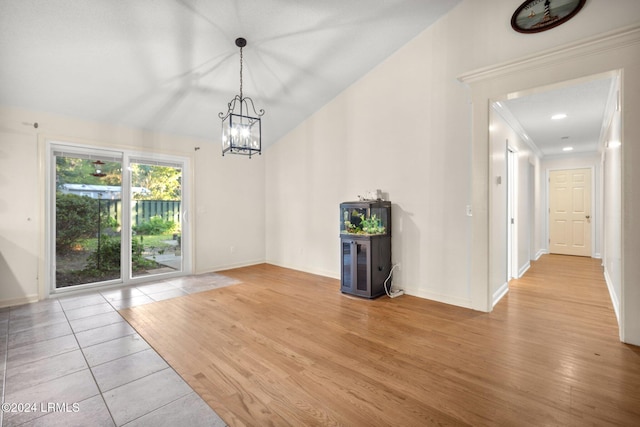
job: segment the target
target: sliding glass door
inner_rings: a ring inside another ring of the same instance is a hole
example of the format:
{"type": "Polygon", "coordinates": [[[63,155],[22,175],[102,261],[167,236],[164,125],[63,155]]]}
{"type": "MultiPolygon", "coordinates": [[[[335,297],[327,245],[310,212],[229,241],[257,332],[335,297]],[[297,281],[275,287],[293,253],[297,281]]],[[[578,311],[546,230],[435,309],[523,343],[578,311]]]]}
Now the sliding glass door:
{"type": "Polygon", "coordinates": [[[146,159],[132,158],[130,162],[131,184],[130,198],[131,204],[131,233],[132,277],[137,277],[155,274],[178,272],[182,271],[182,235],[181,231],[182,203],[182,164],[156,161],[146,159]]]}
{"type": "Polygon", "coordinates": [[[158,275],[176,275],[185,271],[185,232],[183,189],[186,160],[164,156],[133,154],[76,146],[51,144],[50,233],[52,292],[62,291],[74,288],[131,282],[158,275]]]}
{"type": "Polygon", "coordinates": [[[62,288],[108,281],[121,280],[122,272],[121,268],[120,243],[121,232],[122,156],[115,154],[93,152],[67,149],[54,151],[55,165],[55,189],[54,193],[55,219],[55,288],[62,288]]]}

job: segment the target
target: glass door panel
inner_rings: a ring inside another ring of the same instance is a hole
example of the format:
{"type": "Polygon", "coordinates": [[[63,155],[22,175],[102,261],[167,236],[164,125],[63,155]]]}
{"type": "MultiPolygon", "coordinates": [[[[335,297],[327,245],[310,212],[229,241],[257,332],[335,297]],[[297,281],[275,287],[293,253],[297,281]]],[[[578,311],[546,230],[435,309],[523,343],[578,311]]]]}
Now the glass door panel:
{"type": "Polygon", "coordinates": [[[179,272],[183,271],[182,240],[182,192],[183,166],[178,163],[160,162],[141,159],[130,159],[131,182],[131,277],[140,277],[149,275],[179,272]]]}
{"type": "Polygon", "coordinates": [[[355,287],[357,293],[367,293],[369,290],[369,273],[370,269],[369,256],[369,248],[370,246],[368,241],[364,241],[362,242],[357,242],[357,249],[356,262],[357,274],[355,287]]]}
{"type": "Polygon", "coordinates": [[[352,281],[352,254],[351,250],[353,245],[351,241],[346,240],[342,240],[342,280],[342,290],[347,291],[352,291],[353,286],[352,281]]]}
{"type": "Polygon", "coordinates": [[[121,159],[103,156],[95,153],[54,151],[55,167],[55,190],[54,194],[55,214],[55,289],[121,279],[120,239],[122,210],[121,197],[122,172],[121,159]]]}

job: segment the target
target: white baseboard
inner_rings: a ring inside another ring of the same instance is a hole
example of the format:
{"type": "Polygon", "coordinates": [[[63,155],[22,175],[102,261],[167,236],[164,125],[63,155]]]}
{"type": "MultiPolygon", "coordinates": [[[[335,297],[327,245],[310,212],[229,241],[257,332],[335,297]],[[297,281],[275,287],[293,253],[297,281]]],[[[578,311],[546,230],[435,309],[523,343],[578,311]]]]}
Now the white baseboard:
{"type": "Polygon", "coordinates": [[[289,264],[276,262],[267,260],[266,263],[274,265],[280,267],[300,271],[307,273],[340,280],[341,279],[339,270],[336,274],[335,272],[322,269],[312,268],[306,268],[289,264]]]}
{"type": "Polygon", "coordinates": [[[617,321],[618,322],[619,327],[621,323],[619,307],[620,305],[618,298],[614,291],[613,283],[610,277],[607,269],[605,267],[604,271],[604,275],[607,286],[613,306],[617,321]]]}
{"type": "Polygon", "coordinates": [[[427,291],[420,289],[410,288],[400,285],[397,287],[403,289],[405,294],[422,298],[432,300],[438,302],[457,306],[465,308],[472,308],[471,300],[466,298],[454,297],[433,292],[427,291]]]}
{"type": "Polygon", "coordinates": [[[0,300],[0,308],[16,306],[31,303],[37,302],[39,299],[37,294],[33,294],[23,297],[10,299],[0,300]]]}
{"type": "Polygon", "coordinates": [[[534,261],[537,261],[542,255],[547,254],[548,254],[548,250],[544,249],[540,249],[536,254],[534,258],[534,261]]]}
{"type": "Polygon", "coordinates": [[[259,260],[253,260],[239,263],[225,264],[215,266],[211,266],[196,270],[193,274],[201,274],[231,269],[251,266],[265,263],[266,262],[263,258],[259,260]]]}
{"type": "Polygon", "coordinates": [[[531,265],[530,261],[527,261],[527,263],[521,267],[520,268],[518,272],[518,278],[521,278],[528,270],[529,269],[531,265]]]}
{"type": "MultiPolygon", "coordinates": [[[[471,299],[454,297],[437,293],[414,288],[410,288],[398,283],[392,283],[392,287],[395,289],[402,289],[406,295],[414,296],[438,302],[457,306],[465,308],[472,308],[471,299]]],[[[279,263],[267,260],[266,262],[281,267],[305,272],[335,279],[340,281],[340,272],[335,273],[330,271],[319,269],[302,268],[284,263],[279,263]]]]}
{"type": "Polygon", "coordinates": [[[504,284],[500,286],[500,288],[495,291],[492,297],[492,307],[496,307],[494,306],[507,294],[509,289],[508,286],[508,282],[505,282],[504,284]]]}

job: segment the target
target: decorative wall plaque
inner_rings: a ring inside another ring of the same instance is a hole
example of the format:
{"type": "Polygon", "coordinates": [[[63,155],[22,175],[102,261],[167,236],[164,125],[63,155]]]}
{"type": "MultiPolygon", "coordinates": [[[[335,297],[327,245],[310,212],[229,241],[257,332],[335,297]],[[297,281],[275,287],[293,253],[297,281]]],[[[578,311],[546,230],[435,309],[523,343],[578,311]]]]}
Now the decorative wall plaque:
{"type": "Polygon", "coordinates": [[[518,7],[514,13],[511,20],[511,25],[514,30],[523,33],[535,33],[545,31],[560,25],[567,21],[577,14],[585,4],[586,0],[527,0],[518,7]]]}

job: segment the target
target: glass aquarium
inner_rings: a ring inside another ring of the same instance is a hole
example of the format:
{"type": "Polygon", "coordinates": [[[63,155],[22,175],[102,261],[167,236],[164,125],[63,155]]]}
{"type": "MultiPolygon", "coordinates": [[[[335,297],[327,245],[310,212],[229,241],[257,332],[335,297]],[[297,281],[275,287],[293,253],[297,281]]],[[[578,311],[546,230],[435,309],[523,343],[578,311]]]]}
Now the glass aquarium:
{"type": "Polygon", "coordinates": [[[363,201],[359,202],[345,202],[340,205],[340,230],[341,234],[370,236],[375,235],[391,235],[391,202],[385,201],[363,201]]]}

